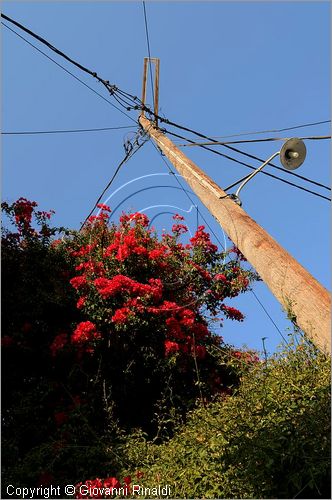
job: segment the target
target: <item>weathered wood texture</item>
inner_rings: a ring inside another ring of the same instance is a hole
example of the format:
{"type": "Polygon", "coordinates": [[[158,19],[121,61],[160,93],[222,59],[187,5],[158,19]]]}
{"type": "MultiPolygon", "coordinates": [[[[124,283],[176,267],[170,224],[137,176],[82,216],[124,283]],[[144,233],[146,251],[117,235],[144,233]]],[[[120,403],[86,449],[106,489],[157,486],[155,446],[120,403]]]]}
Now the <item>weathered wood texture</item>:
{"type": "Polygon", "coordinates": [[[239,206],[227,196],[225,192],[197,166],[189,159],[149,120],[141,115],[140,123],[187,182],[210,212],[214,216],[231,239],[259,274],[286,311],[290,312],[295,319],[297,324],[319,349],[325,352],[331,353],[330,320],[330,296],[327,290],[239,206]]]}

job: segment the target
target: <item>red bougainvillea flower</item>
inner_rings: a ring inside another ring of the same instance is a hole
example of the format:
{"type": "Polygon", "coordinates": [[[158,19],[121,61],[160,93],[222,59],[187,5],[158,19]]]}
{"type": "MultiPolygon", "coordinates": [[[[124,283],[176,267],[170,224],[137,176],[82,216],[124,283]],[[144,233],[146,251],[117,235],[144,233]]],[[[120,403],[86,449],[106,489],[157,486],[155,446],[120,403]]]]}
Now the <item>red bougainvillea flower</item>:
{"type": "Polygon", "coordinates": [[[109,218],[110,217],[108,213],[101,212],[99,215],[92,215],[88,218],[88,222],[91,224],[96,223],[94,222],[101,223],[102,226],[109,218]]]}
{"type": "Polygon", "coordinates": [[[65,333],[61,333],[57,335],[50,346],[50,351],[51,349],[52,356],[55,356],[59,350],[63,349],[63,348],[68,342],[68,335],[65,333]]]}
{"type": "Polygon", "coordinates": [[[196,345],[196,346],[192,348],[192,351],[195,356],[199,359],[204,359],[206,356],[206,347],[201,345],[196,345]]]}
{"type": "Polygon", "coordinates": [[[198,271],[199,275],[203,277],[205,280],[210,281],[212,280],[210,273],[205,269],[201,266],[195,263],[192,263],[192,266],[198,271]]]}
{"type": "Polygon", "coordinates": [[[113,239],[113,243],[107,246],[105,253],[105,257],[111,257],[116,255],[117,260],[124,261],[132,255],[138,255],[147,256],[148,250],[145,245],[141,245],[145,242],[143,237],[138,238],[136,233],[137,229],[136,227],[131,228],[128,226],[126,230],[127,232],[122,233],[117,231],[114,234],[113,239]]]}
{"type": "Polygon", "coordinates": [[[138,213],[128,214],[122,214],[120,218],[120,223],[125,226],[131,223],[132,222],[143,227],[147,227],[149,223],[149,221],[148,217],[144,214],[137,212],[138,213]]]}
{"type": "Polygon", "coordinates": [[[105,275],[105,271],[103,262],[97,262],[90,259],[91,260],[85,261],[87,262],[82,262],[74,268],[78,271],[84,271],[86,276],[91,275],[103,276],[105,275]]]}
{"type": "Polygon", "coordinates": [[[126,292],[135,296],[149,296],[155,300],[160,300],[162,295],[162,283],[160,279],[150,278],[147,284],[140,283],[126,276],[120,274],[113,277],[111,280],[106,278],[98,278],[94,280],[94,284],[101,296],[105,299],[109,298],[119,293],[126,292]]]}
{"type": "Polygon", "coordinates": [[[38,206],[37,202],[27,200],[26,198],[20,197],[13,205],[15,217],[15,221],[18,226],[24,226],[25,228],[29,227],[32,219],[32,215],[34,208],[38,206]]]}
{"type": "Polygon", "coordinates": [[[40,211],[38,212],[38,216],[42,218],[43,219],[48,219],[48,221],[55,212],[54,210],[49,210],[51,211],[40,211]]]}
{"type": "Polygon", "coordinates": [[[1,346],[6,348],[12,345],[13,345],[14,341],[10,336],[6,335],[1,338],[1,346]]]}
{"type": "Polygon", "coordinates": [[[123,478],[124,484],[123,488],[124,490],[124,495],[127,496],[131,493],[131,488],[130,486],[132,481],[131,476],[127,476],[123,478]]]}
{"type": "Polygon", "coordinates": [[[230,249],[230,253],[235,253],[237,256],[241,261],[245,261],[247,260],[241,252],[236,246],[234,246],[230,249]]]}
{"type": "Polygon", "coordinates": [[[164,344],[165,348],[165,355],[168,356],[171,354],[178,352],[180,348],[178,343],[167,340],[166,340],[164,344]]]}
{"type": "MultiPolygon", "coordinates": [[[[16,227],[18,231],[16,235],[11,234],[16,237],[21,247],[25,248],[32,239],[38,240],[39,239],[44,242],[53,234],[55,234],[55,227],[51,230],[48,225],[48,221],[54,213],[54,210],[46,211],[37,211],[36,208],[39,204],[22,197],[10,205],[4,201],[1,205],[2,210],[8,215],[10,219],[16,227]],[[40,227],[39,231],[33,228],[32,225],[33,219],[40,227]]],[[[13,237],[9,235],[3,239],[8,241],[13,237]]]]}
{"type": "Polygon", "coordinates": [[[260,359],[254,351],[232,351],[232,356],[246,363],[247,364],[254,364],[260,362],[260,359]]]}
{"type": "Polygon", "coordinates": [[[188,232],[188,227],[183,224],[174,224],[172,227],[172,232],[177,234],[178,235],[183,234],[187,232],[188,232]]]}
{"type": "Polygon", "coordinates": [[[103,486],[106,488],[119,488],[121,487],[121,483],[114,477],[108,477],[110,478],[106,478],[103,482],[103,486]]]}
{"type": "Polygon", "coordinates": [[[207,325],[203,323],[197,323],[196,321],[196,323],[192,325],[191,330],[195,335],[195,338],[198,340],[202,340],[207,337],[209,336],[209,331],[207,325]]]}
{"type": "Polygon", "coordinates": [[[112,317],[112,321],[117,324],[124,324],[127,320],[131,312],[129,308],[128,307],[124,307],[116,310],[115,314],[112,317]]]}
{"type": "Polygon", "coordinates": [[[96,244],[86,244],[88,245],[84,245],[77,251],[73,251],[72,254],[75,257],[83,257],[83,256],[91,254],[91,253],[94,249],[96,246],[96,244]]]}
{"type": "Polygon", "coordinates": [[[168,335],[176,339],[183,339],[184,335],[184,333],[182,329],[181,324],[179,320],[172,316],[166,319],[166,323],[168,335]]]}
{"type": "Polygon", "coordinates": [[[180,311],[179,310],[180,322],[181,324],[188,327],[192,327],[194,325],[195,321],[195,312],[189,309],[184,309],[180,311]]]}
{"type": "Polygon", "coordinates": [[[90,341],[97,340],[101,338],[101,336],[99,332],[97,332],[95,324],[89,321],[85,321],[87,322],[82,322],[78,324],[75,330],[72,335],[71,339],[72,343],[85,343],[90,341]]]}
{"type": "Polygon", "coordinates": [[[84,307],[86,299],[87,298],[83,296],[79,298],[77,302],[77,306],[76,304],[77,309],[82,309],[84,307]]]}
{"type": "Polygon", "coordinates": [[[46,486],[47,486],[53,483],[54,479],[54,477],[50,472],[46,471],[43,471],[39,476],[36,483],[37,485],[46,486]]]}
{"type": "Polygon", "coordinates": [[[75,277],[70,280],[70,284],[77,290],[82,289],[80,288],[85,288],[87,284],[87,281],[85,276],[78,276],[76,277],[75,277]]]}
{"type": "Polygon", "coordinates": [[[130,253],[130,249],[125,245],[120,245],[117,252],[117,258],[119,261],[123,261],[129,257],[130,253]]]}
{"type": "Polygon", "coordinates": [[[172,218],[175,220],[179,220],[183,221],[184,219],[184,217],[178,214],[174,214],[172,218]]]}
{"type": "Polygon", "coordinates": [[[151,250],[148,254],[149,259],[153,260],[157,260],[163,258],[167,255],[167,247],[163,245],[161,247],[151,250]]]}
{"type": "Polygon", "coordinates": [[[248,352],[243,352],[242,358],[246,363],[250,364],[254,364],[260,362],[260,359],[255,352],[254,352],[246,351],[248,352]]]}
{"type": "Polygon", "coordinates": [[[198,228],[194,236],[190,239],[190,243],[195,247],[199,246],[203,248],[208,253],[213,253],[217,252],[218,249],[216,245],[212,244],[211,240],[210,239],[210,235],[204,231],[205,227],[206,226],[198,226],[198,228]]]}
{"type": "Polygon", "coordinates": [[[76,494],[76,498],[82,499],[103,498],[104,496],[102,492],[103,484],[102,479],[97,478],[93,480],[88,480],[83,483],[79,483],[75,486],[76,494]]]}
{"type": "Polygon", "coordinates": [[[110,212],[111,212],[111,210],[109,206],[101,203],[99,203],[98,205],[97,203],[97,208],[98,208],[105,211],[110,212]]]}
{"type": "Polygon", "coordinates": [[[57,426],[60,426],[64,424],[68,419],[68,415],[67,413],[62,411],[63,412],[56,412],[54,415],[55,422],[57,426]]]}
{"type": "Polygon", "coordinates": [[[22,332],[26,334],[27,333],[29,333],[32,329],[32,324],[30,322],[26,321],[23,325],[22,328],[22,332]]]}
{"type": "Polygon", "coordinates": [[[223,274],[219,274],[221,273],[217,274],[214,277],[215,280],[218,281],[227,282],[227,279],[225,275],[223,274]]]}
{"type": "Polygon", "coordinates": [[[59,441],[55,441],[52,446],[52,450],[54,453],[58,453],[60,450],[64,449],[66,445],[64,440],[57,440],[59,441]]]}
{"type": "Polygon", "coordinates": [[[77,395],[73,397],[73,405],[72,403],[71,408],[75,408],[80,406],[82,403],[81,397],[78,395],[77,395]]]}
{"type": "Polygon", "coordinates": [[[62,242],[62,240],[60,239],[56,239],[58,240],[53,240],[51,243],[51,247],[55,248],[59,246],[62,242]]]}
{"type": "Polygon", "coordinates": [[[144,214],[137,212],[138,213],[131,214],[130,217],[130,221],[135,221],[135,222],[143,227],[147,227],[149,223],[149,221],[148,217],[144,214]]]}
{"type": "Polygon", "coordinates": [[[238,309],[228,306],[224,305],[223,304],[222,309],[226,316],[227,317],[232,320],[242,321],[244,320],[244,316],[238,309]]]}
{"type": "MultiPolygon", "coordinates": [[[[111,498],[117,495],[117,490],[121,487],[121,483],[114,477],[110,477],[103,480],[98,478],[92,480],[88,480],[83,483],[81,482],[75,485],[75,498],[78,499],[106,498],[111,498]]],[[[123,487],[126,496],[129,492],[129,484],[125,483],[123,487]]]]}

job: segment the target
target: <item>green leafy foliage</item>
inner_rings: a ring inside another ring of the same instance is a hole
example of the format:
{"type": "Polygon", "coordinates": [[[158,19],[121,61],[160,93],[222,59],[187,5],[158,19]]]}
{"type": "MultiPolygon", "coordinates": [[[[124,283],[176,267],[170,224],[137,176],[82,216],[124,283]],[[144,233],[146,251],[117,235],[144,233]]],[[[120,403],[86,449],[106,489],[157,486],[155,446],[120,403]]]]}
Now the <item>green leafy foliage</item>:
{"type": "Polygon", "coordinates": [[[330,359],[304,341],[299,346],[292,345],[246,372],[236,393],[224,400],[219,400],[192,412],[189,421],[169,442],[158,447],[158,455],[145,470],[143,485],[152,486],[158,482],[171,485],[173,498],[330,498],[330,359]]]}

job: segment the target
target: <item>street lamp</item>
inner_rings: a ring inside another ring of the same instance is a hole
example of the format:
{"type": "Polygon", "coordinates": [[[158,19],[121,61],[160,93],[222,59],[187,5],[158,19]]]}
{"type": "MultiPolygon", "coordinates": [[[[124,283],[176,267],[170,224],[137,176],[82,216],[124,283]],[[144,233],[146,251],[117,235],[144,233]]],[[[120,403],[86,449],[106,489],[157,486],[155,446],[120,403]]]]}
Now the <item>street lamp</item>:
{"type": "Polygon", "coordinates": [[[291,138],[286,141],[283,145],[280,151],[277,152],[272,155],[260,166],[256,170],[246,177],[235,193],[229,195],[238,205],[242,205],[239,194],[243,187],[259,172],[271,161],[277,156],[280,155],[280,159],[281,163],[286,170],[294,170],[301,166],[305,159],[306,155],[306,148],[304,143],[301,139],[295,138],[291,138]]]}

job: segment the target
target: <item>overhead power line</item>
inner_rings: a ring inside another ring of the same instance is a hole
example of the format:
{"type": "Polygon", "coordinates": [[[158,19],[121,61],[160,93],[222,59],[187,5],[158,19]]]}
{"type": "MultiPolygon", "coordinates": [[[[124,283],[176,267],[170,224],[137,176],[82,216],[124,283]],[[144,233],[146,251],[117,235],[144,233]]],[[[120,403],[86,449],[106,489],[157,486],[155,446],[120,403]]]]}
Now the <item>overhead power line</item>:
{"type": "Polygon", "coordinates": [[[275,328],[278,332],[286,344],[288,344],[288,342],[284,335],[283,335],[281,331],[271,316],[268,311],[263,304],[256,294],[253,289],[250,289],[251,293],[252,293],[256,300],[259,304],[272,324],[273,324],[275,328]]]}
{"type": "Polygon", "coordinates": [[[136,123],[136,122],[131,116],[126,113],[120,108],[115,105],[101,94],[87,84],[82,80],[75,75],[66,68],[60,64],[44,52],[14,30],[2,22],[1,24],[32,47],[63,70],[87,88],[120,112],[132,121],[136,123]]]}
{"type": "Polygon", "coordinates": [[[128,129],[135,128],[135,126],[121,126],[117,127],[105,127],[101,128],[81,129],[58,130],[36,131],[23,131],[5,132],[1,132],[2,135],[26,135],[49,134],[76,133],[87,132],[91,132],[108,131],[113,130],[128,129]]]}
{"type": "Polygon", "coordinates": [[[50,43],[46,40],[32,31],[21,24],[2,13],[1,14],[2,18],[18,27],[22,30],[27,33],[34,38],[62,57],[83,71],[90,75],[94,77],[102,83],[105,84],[109,84],[109,82],[99,77],[96,72],[90,70],[76,61],[71,58],[50,43]]]}
{"type": "MultiPolygon", "coordinates": [[[[261,171],[262,174],[273,178],[304,191],[321,198],[331,201],[331,199],[325,196],[314,191],[312,191],[304,187],[291,182],[287,180],[265,171],[261,171]]],[[[213,153],[231,160],[232,161],[243,165],[252,170],[255,170],[256,168],[248,164],[233,158],[207,146],[201,146],[202,148],[207,150],[213,153]]],[[[182,139],[186,140],[190,142],[195,142],[178,134],[168,131],[165,132],[169,134],[182,139]]],[[[320,184],[315,181],[308,180],[313,183],[320,184]]],[[[235,185],[240,182],[239,180],[235,185]]],[[[273,165],[270,162],[269,165],[273,165]]],[[[324,185],[321,186],[325,187],[324,185]]]]}
{"type": "Polygon", "coordinates": [[[219,139],[236,137],[252,135],[268,133],[277,133],[302,128],[315,126],[328,123],[331,123],[331,120],[326,120],[322,121],[319,121],[310,123],[302,124],[284,128],[259,131],[247,132],[243,132],[229,135],[217,136],[213,136],[214,139],[219,139]]]}
{"type": "MultiPolygon", "coordinates": [[[[141,108],[135,104],[132,109],[142,109],[160,121],[180,129],[185,130],[198,136],[207,139],[212,143],[216,143],[213,139],[205,135],[194,130],[171,121],[155,113],[149,108],[142,103],[141,108]]],[[[160,129],[165,132],[199,146],[223,157],[253,169],[255,168],[228,155],[221,153],[189,139],[166,130],[167,129],[160,129]]],[[[289,170],[286,170],[270,162],[269,165],[282,172],[323,188],[330,191],[330,187],[289,170]]],[[[327,200],[331,201],[329,198],[295,184],[272,174],[265,172],[261,172],[264,174],[307,192],[327,200]]],[[[261,162],[265,161],[258,157],[223,143],[222,145],[227,148],[243,155],[261,162]]],[[[296,127],[297,128],[305,127],[317,124],[330,122],[330,120],[327,121],[301,125],[296,127]]],[[[327,138],[330,136],[318,136],[319,139],[327,138]]],[[[137,102],[137,97],[135,97],[135,102],[137,102]]],[[[290,127],[286,129],[296,128],[290,127]]],[[[314,139],[314,137],[310,137],[310,139],[314,139]]],[[[131,95],[127,94],[125,95],[129,96],[131,95]]]]}
{"type": "Polygon", "coordinates": [[[154,143],[152,140],[151,143],[165,164],[171,175],[173,175],[180,188],[187,197],[191,203],[192,205],[197,206],[197,209],[199,214],[206,225],[219,243],[223,249],[225,249],[223,245],[218,238],[218,237],[201,212],[198,207],[194,202],[187,190],[184,188],[181,182],[164,157],[161,152],[158,148],[154,143]]]}
{"type": "Polygon", "coordinates": [[[145,137],[141,143],[138,142],[139,138],[142,134],[140,130],[136,135],[135,139],[128,150],[127,148],[126,154],[122,160],[117,167],[113,175],[110,180],[105,187],[95,203],[93,207],[85,219],[80,228],[80,232],[93,212],[102,199],[102,198],[114,181],[122,166],[142,147],[148,139],[145,137]]]}
{"type": "MultiPolygon", "coordinates": [[[[145,111],[160,121],[175,127],[189,132],[200,137],[207,139],[211,142],[214,143],[213,139],[205,135],[194,130],[171,121],[155,113],[142,103],[141,109],[145,111]]],[[[208,150],[226,158],[253,169],[256,168],[227,155],[221,153],[189,139],[171,132],[163,128],[163,131],[177,137],[208,150]]],[[[276,169],[293,176],[328,190],[330,191],[329,187],[323,184],[291,171],[285,170],[270,162],[269,164],[276,169]]],[[[298,188],[312,194],[330,201],[330,199],[320,194],[302,187],[294,183],[285,180],[272,174],[265,172],[261,172],[264,174],[298,188]]],[[[264,163],[264,160],[258,157],[223,143],[222,145],[227,148],[243,155],[264,163]]],[[[133,107],[138,110],[139,106],[136,105],[133,107]]],[[[137,97],[135,97],[135,102],[137,101],[137,97]]],[[[304,126],[310,125],[308,123],[304,126]]],[[[126,95],[130,97],[127,93],[126,95]]]]}
{"type": "MultiPolygon", "coordinates": [[[[46,46],[51,50],[80,69],[96,79],[105,86],[110,95],[115,96],[115,93],[119,92],[119,90],[114,84],[110,84],[110,82],[100,77],[96,72],[89,69],[84,66],[71,58],[54,46],[48,41],[32,31],[21,24],[2,13],[1,14],[2,18],[18,27],[25,32],[46,46]]],[[[60,67],[66,71],[70,74],[71,73],[39,49],[29,42],[15,31],[10,28],[4,23],[1,23],[29,44],[47,57],[54,62],[60,67]]],[[[135,107],[129,104],[133,103],[141,102],[138,98],[130,94],[121,92],[123,94],[130,98],[131,103],[121,104],[124,107],[129,105],[129,109],[133,109],[135,107]]],[[[100,94],[90,88],[93,91],[115,107],[119,109],[111,103],[100,94]]],[[[88,86],[80,80],[76,76],[72,74],[75,78],[85,85],[88,86]]],[[[131,117],[129,118],[135,122],[131,117]]],[[[117,100],[119,102],[118,97],[117,100]]]]}
{"type": "Polygon", "coordinates": [[[145,29],[146,35],[147,48],[148,50],[149,62],[150,76],[151,86],[152,92],[153,102],[155,101],[154,92],[154,88],[152,74],[151,56],[150,47],[149,34],[147,18],[146,11],[145,1],[143,0],[142,2],[143,6],[144,16],[145,29]]]}
{"type": "MultiPolygon", "coordinates": [[[[205,139],[212,142],[214,141],[211,138],[201,133],[187,127],[179,125],[164,118],[158,116],[158,119],[163,122],[180,129],[187,131],[205,139]]],[[[276,169],[288,174],[302,179],[313,184],[319,185],[322,187],[329,189],[328,187],[304,177],[291,171],[282,169],[282,168],[277,166],[270,162],[269,165],[276,169]]],[[[265,160],[261,158],[238,149],[224,143],[224,147],[238,153],[263,163],[265,160]]],[[[234,158],[230,157],[212,149],[206,146],[199,146],[208,150],[225,157],[234,161],[234,158]]],[[[185,140],[192,143],[196,143],[195,142],[184,137],[165,130],[166,132],[185,140]]],[[[304,188],[299,188],[314,194],[318,194],[304,188]]],[[[294,186],[299,187],[299,186],[293,183],[286,182],[294,186]]],[[[279,179],[281,178],[274,176],[272,176],[279,179]]],[[[154,115],[152,111],[149,112],[154,115]]],[[[237,159],[236,162],[240,163],[237,159]]],[[[273,174],[267,174],[271,176],[273,174]]],[[[262,172],[266,174],[266,172],[262,172]]],[[[318,195],[322,197],[322,195],[318,195]]]]}
{"type": "MultiPolygon", "coordinates": [[[[205,135],[187,127],[178,124],[156,114],[141,102],[137,97],[118,89],[115,85],[111,85],[108,81],[104,80],[97,75],[97,73],[92,71],[75,61],[58,49],[41,37],[19,23],[1,13],[2,17],[8,21],[11,22],[38,40],[52,50],[82,70],[94,77],[99,81],[104,84],[110,94],[114,97],[116,92],[118,94],[116,100],[122,107],[128,110],[133,109],[140,109],[145,111],[159,120],[159,121],[194,134],[195,135],[213,142],[213,139],[205,135]]],[[[120,109],[105,98],[51,58],[45,54],[22,37],[13,30],[12,31],[55,63],[106,101],[120,111],[120,109]]],[[[331,200],[324,196],[285,180],[266,172],[261,172],[264,174],[282,181],[293,186],[325,199],[331,200]]],[[[259,161],[263,162],[264,160],[254,155],[242,151],[227,144],[223,144],[223,146],[238,153],[259,161]]],[[[286,171],[271,163],[269,164],[277,169],[312,183],[328,189],[326,186],[306,178],[290,171],[286,171]]],[[[253,169],[253,167],[229,156],[214,150],[205,146],[200,146],[224,157],[253,169]]],[[[310,124],[305,124],[301,127],[328,122],[317,122],[310,124]]],[[[189,142],[195,142],[181,136],[177,136],[189,142]]],[[[127,116],[136,123],[136,121],[124,113],[127,116]]],[[[287,129],[279,129],[280,131],[287,129]]],[[[290,129],[295,127],[288,127],[290,129]]],[[[299,126],[295,128],[301,128],[299,126]]]]}
{"type": "MultiPolygon", "coordinates": [[[[233,144],[233,142],[226,143],[218,142],[212,142],[198,143],[190,140],[190,144],[179,144],[178,147],[183,147],[188,146],[186,147],[194,146],[203,147],[209,145],[218,145],[233,144]]],[[[330,187],[301,175],[296,173],[287,171],[288,173],[292,173],[295,176],[305,181],[323,188],[330,191],[330,187]]],[[[240,142],[253,142],[276,141],[286,141],[288,138],[267,138],[265,139],[249,141],[234,141],[235,143],[240,142]]],[[[305,140],[315,140],[330,139],[332,136],[313,136],[311,137],[301,137],[298,139],[305,140]]],[[[284,172],[285,170],[281,168],[276,166],[270,162],[269,164],[274,167],[284,172]]],[[[247,164],[240,162],[244,165],[248,165],[247,164]]],[[[185,139],[188,141],[190,139],[185,139]]],[[[171,134],[171,132],[167,132],[171,134]]]]}
{"type": "MultiPolygon", "coordinates": [[[[215,145],[236,144],[249,143],[266,142],[281,141],[285,141],[289,139],[290,138],[282,138],[278,137],[280,138],[268,138],[258,139],[242,140],[222,142],[218,141],[213,141],[201,143],[196,142],[191,144],[177,144],[178,147],[209,145],[215,145]]],[[[324,136],[315,136],[303,137],[299,137],[299,139],[304,140],[324,140],[332,138],[329,134],[324,136]]]]}
{"type": "MultiPolygon", "coordinates": [[[[74,60],[58,49],[45,39],[35,33],[21,24],[2,13],[1,12],[1,17],[10,22],[44,44],[50,49],[76,66],[83,71],[94,77],[106,86],[109,91],[117,92],[118,91],[125,95],[135,103],[139,102],[142,106],[142,102],[137,97],[122,91],[115,86],[110,84],[108,80],[105,80],[98,76],[97,72],[91,70],[74,60]]],[[[277,129],[264,130],[262,131],[246,132],[223,136],[215,136],[215,138],[221,138],[238,137],[244,135],[252,135],[256,134],[282,132],[289,130],[329,123],[332,121],[330,120],[324,120],[315,122],[277,129]]],[[[153,113],[149,108],[145,107],[145,110],[160,120],[174,126],[180,126],[175,123],[168,120],[153,113]]],[[[205,138],[207,137],[189,129],[185,129],[205,138]]],[[[12,30],[12,31],[19,36],[16,31],[12,30]]],[[[9,30],[10,28],[3,23],[9,30]]],[[[145,8],[144,1],[143,2],[144,9],[145,8]]],[[[26,41],[22,36],[22,38],[26,41]]]]}

